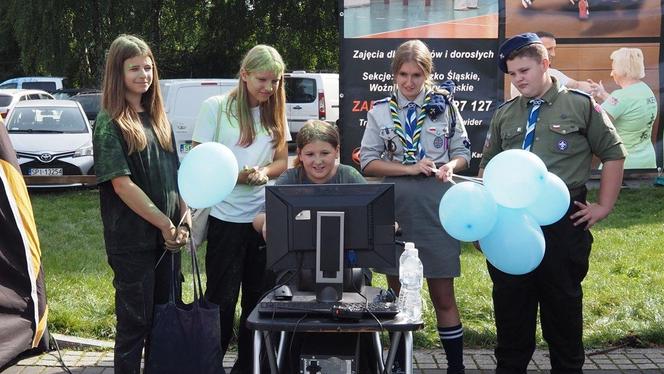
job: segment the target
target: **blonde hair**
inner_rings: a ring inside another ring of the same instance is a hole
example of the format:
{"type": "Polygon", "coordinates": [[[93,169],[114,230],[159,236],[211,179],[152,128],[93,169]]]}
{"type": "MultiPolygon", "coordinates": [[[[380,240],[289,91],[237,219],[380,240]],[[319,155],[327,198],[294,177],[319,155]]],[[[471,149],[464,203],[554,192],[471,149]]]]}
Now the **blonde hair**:
{"type": "Polygon", "coordinates": [[[402,65],[408,62],[413,62],[417,64],[420,69],[424,72],[425,78],[424,86],[426,90],[433,87],[434,83],[431,78],[434,68],[433,62],[429,48],[421,40],[416,39],[407,41],[401,44],[397,49],[391,65],[391,69],[395,80],[402,65]]]}
{"type": "Polygon", "coordinates": [[[151,118],[153,128],[161,148],[170,152],[174,151],[171,136],[171,128],[167,120],[164,110],[160,90],[158,72],[155,59],[148,45],[140,38],[130,35],[122,34],[113,41],[108,51],[103,82],[102,107],[108,114],[111,120],[116,122],[127,144],[129,154],[138,151],[142,151],[147,145],[147,139],[139,115],[124,98],[127,90],[124,79],[124,62],[128,59],[139,56],[144,56],[150,58],[153,65],[152,69],[153,77],[152,83],[148,90],[141,96],[141,104],[151,118]]]}
{"type": "Polygon", "coordinates": [[[226,112],[228,116],[233,115],[238,121],[240,125],[240,137],[238,144],[246,148],[252,144],[256,136],[253,119],[249,102],[249,93],[245,83],[240,76],[243,71],[249,74],[260,72],[271,72],[280,78],[275,93],[265,102],[260,103],[261,115],[261,125],[273,138],[272,143],[275,148],[285,143],[285,112],[286,100],[283,75],[285,70],[285,65],[280,55],[273,47],[266,45],[255,45],[243,58],[238,75],[238,86],[231,91],[228,96],[226,112]]]}
{"type": "Polygon", "coordinates": [[[640,48],[621,48],[611,53],[610,58],[612,61],[612,69],[619,75],[632,79],[640,79],[645,77],[644,57],[640,48]]]}
{"type": "MultiPolygon", "coordinates": [[[[335,149],[339,146],[340,142],[339,134],[335,126],[321,120],[308,120],[299,131],[296,137],[297,153],[299,154],[305,146],[313,142],[318,141],[329,143],[335,149]]],[[[302,164],[298,156],[294,158],[293,163],[293,167],[301,167],[302,164]]]]}

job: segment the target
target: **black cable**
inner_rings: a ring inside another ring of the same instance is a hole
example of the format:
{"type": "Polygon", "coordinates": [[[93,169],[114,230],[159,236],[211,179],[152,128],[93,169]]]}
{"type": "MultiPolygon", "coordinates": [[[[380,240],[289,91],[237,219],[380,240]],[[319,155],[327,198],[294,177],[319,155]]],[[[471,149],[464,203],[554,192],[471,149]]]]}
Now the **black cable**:
{"type": "Polygon", "coordinates": [[[285,281],[281,283],[278,283],[270,289],[260,296],[259,301],[260,303],[265,297],[278,288],[284,285],[287,285],[288,283],[299,271],[294,271],[289,278],[285,281]]]}
{"type": "Polygon", "coordinates": [[[278,282],[278,278],[282,276],[277,277],[277,279],[275,279],[275,283],[276,285],[267,291],[259,297],[259,302],[261,302],[267,295],[283,285],[288,285],[288,283],[292,280],[294,276],[298,274],[301,268],[302,268],[303,258],[302,256],[299,256],[299,264],[296,270],[288,270],[282,273],[283,274],[287,274],[290,272],[292,272],[290,277],[283,282],[278,282]]]}
{"type": "MultiPolygon", "coordinates": [[[[263,294],[259,299],[259,303],[269,294],[278,288],[284,285],[288,285],[288,284],[299,272],[302,267],[303,257],[299,255],[299,266],[294,270],[288,270],[276,276],[275,281],[275,286],[270,289],[263,294]],[[284,281],[280,283],[280,279],[284,276],[290,273],[290,276],[284,281]]],[[[271,316],[271,320],[274,321],[276,317],[277,308],[274,308],[271,316]]],[[[290,365],[291,353],[289,347],[288,358],[290,365]]],[[[292,342],[293,338],[291,336],[291,348],[292,346],[292,342]]]]}
{"type": "Polygon", "coordinates": [[[297,321],[291,336],[290,335],[290,340],[288,352],[288,359],[291,367],[293,363],[291,361],[292,355],[293,343],[296,337],[298,327],[301,322],[309,316],[306,312],[301,318],[297,321]]]}
{"type": "Polygon", "coordinates": [[[359,291],[355,285],[355,283],[351,281],[352,286],[356,293],[362,297],[365,301],[365,305],[364,310],[370,314],[373,319],[377,322],[380,328],[381,332],[385,329],[384,328],[382,324],[375,314],[369,310],[369,306],[368,308],[369,303],[368,299],[359,291]]]}
{"type": "Polygon", "coordinates": [[[57,354],[57,356],[51,354],[51,356],[55,356],[59,363],[60,363],[60,367],[66,372],[70,374],[72,374],[72,373],[65,363],[62,357],[62,355],[58,345],[57,340],[52,336],[54,335],[49,334],[49,339],[52,343],[52,347],[55,347],[57,354]]]}

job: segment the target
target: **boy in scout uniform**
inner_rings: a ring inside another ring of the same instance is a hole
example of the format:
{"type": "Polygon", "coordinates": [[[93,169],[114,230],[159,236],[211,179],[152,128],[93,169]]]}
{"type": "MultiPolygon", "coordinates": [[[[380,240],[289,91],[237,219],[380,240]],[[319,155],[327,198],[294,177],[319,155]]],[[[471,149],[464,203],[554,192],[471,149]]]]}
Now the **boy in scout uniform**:
{"type": "Polygon", "coordinates": [[[542,227],[546,243],[546,251],[540,266],[530,273],[516,276],[505,273],[488,264],[489,271],[493,284],[493,298],[497,331],[497,346],[495,350],[497,361],[496,373],[525,373],[535,348],[537,311],[539,306],[542,331],[549,348],[552,373],[581,373],[585,357],[582,339],[582,281],[587,273],[592,236],[588,229],[608,215],[613,207],[620,189],[626,151],[614,127],[599,105],[585,93],[558,86],[548,72],[549,60],[546,49],[537,35],[528,33],[514,36],[503,43],[499,51],[499,68],[508,74],[521,95],[500,106],[494,114],[486,140],[480,165],[480,177],[488,162],[501,151],[509,149],[523,149],[533,152],[543,160],[549,171],[560,177],[570,190],[571,202],[568,212],[557,223],[542,227]],[[603,166],[597,204],[586,202],[586,182],[590,176],[591,161],[593,154],[601,159],[603,166]]]}

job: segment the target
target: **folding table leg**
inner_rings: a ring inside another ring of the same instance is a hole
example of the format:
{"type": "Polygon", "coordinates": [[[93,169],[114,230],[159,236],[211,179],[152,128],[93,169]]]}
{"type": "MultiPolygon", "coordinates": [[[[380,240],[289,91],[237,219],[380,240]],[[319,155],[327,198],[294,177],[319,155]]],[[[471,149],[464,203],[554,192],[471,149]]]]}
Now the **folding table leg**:
{"type": "Polygon", "coordinates": [[[405,358],[406,374],[412,374],[413,368],[413,339],[411,331],[407,331],[404,336],[405,340],[405,353],[406,357],[405,358]]]}
{"type": "Polygon", "coordinates": [[[390,371],[394,363],[394,361],[400,340],[402,335],[402,331],[395,331],[391,339],[390,347],[388,351],[388,357],[386,362],[385,365],[388,371],[390,371]]]}
{"type": "Polygon", "coordinates": [[[279,368],[283,367],[283,362],[285,354],[287,335],[288,334],[284,331],[280,331],[280,336],[277,354],[277,365],[279,368]]]}
{"type": "Polygon", "coordinates": [[[373,335],[374,342],[374,346],[376,357],[378,360],[379,369],[380,373],[384,373],[385,365],[383,358],[383,353],[382,344],[380,338],[380,333],[378,332],[374,332],[373,335]]]}
{"type": "Polygon", "coordinates": [[[262,337],[261,336],[261,332],[257,330],[254,331],[253,352],[253,374],[260,374],[260,354],[262,342],[261,341],[262,337]]]}
{"type": "Polygon", "coordinates": [[[278,369],[275,355],[275,351],[274,346],[272,342],[271,335],[270,331],[263,331],[263,336],[265,340],[266,351],[271,373],[278,374],[278,369]]]}

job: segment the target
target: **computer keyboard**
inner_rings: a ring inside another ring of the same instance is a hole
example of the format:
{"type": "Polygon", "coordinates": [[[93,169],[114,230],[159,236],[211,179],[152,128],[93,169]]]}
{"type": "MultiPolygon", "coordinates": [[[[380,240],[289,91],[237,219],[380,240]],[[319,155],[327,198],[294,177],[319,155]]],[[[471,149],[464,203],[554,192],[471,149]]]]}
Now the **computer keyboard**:
{"type": "Polygon", "coordinates": [[[334,311],[342,309],[350,314],[357,314],[361,312],[363,318],[373,318],[372,315],[380,319],[387,319],[395,317],[399,311],[396,303],[388,302],[371,302],[367,304],[362,302],[344,303],[329,303],[310,301],[267,301],[258,303],[258,313],[263,316],[270,315],[286,317],[319,316],[330,316],[334,317],[334,311]]]}

